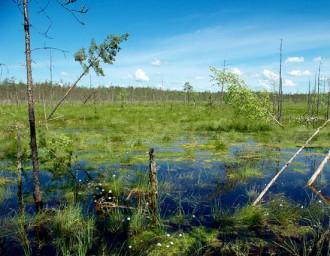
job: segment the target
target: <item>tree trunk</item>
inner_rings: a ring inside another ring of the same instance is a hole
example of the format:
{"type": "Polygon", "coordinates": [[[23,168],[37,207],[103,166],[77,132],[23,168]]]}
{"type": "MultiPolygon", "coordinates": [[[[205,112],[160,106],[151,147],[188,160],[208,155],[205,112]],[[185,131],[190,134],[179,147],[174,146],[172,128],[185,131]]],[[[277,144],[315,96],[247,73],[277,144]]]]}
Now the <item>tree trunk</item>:
{"type": "Polygon", "coordinates": [[[24,21],[25,43],[26,66],[27,80],[27,86],[28,108],[28,114],[30,130],[30,145],[31,151],[33,172],[34,194],[34,199],[37,212],[42,209],[42,197],[40,185],[39,174],[39,169],[38,154],[36,132],[36,127],[34,107],[33,90],[32,74],[31,61],[30,38],[28,10],[28,0],[23,0],[24,21]]]}
{"type": "Polygon", "coordinates": [[[149,208],[151,215],[152,224],[156,224],[157,222],[158,207],[157,203],[158,195],[157,173],[156,167],[156,163],[154,157],[154,150],[152,147],[149,152],[149,175],[150,193],[150,197],[149,208]]]}
{"type": "Polygon", "coordinates": [[[280,62],[279,79],[279,85],[278,102],[278,121],[281,122],[282,116],[282,110],[283,98],[282,81],[282,44],[283,40],[281,38],[280,49],[280,62]]]}

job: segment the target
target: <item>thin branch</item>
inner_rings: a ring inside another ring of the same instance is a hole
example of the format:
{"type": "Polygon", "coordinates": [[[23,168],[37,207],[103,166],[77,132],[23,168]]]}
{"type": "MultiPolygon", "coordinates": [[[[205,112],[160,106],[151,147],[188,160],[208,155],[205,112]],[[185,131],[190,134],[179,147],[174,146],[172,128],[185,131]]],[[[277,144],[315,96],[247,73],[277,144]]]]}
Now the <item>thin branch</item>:
{"type": "Polygon", "coordinates": [[[66,54],[70,52],[67,50],[66,50],[59,48],[47,46],[43,46],[45,47],[39,47],[32,49],[31,48],[31,53],[32,51],[43,50],[55,50],[59,51],[63,53],[64,57],[66,57],[66,54]]]}
{"type": "Polygon", "coordinates": [[[75,3],[78,0],[68,0],[65,2],[64,3],[59,0],[56,0],[60,6],[70,13],[76,20],[76,21],[82,25],[86,25],[85,24],[82,20],[80,20],[76,14],[84,14],[88,12],[88,8],[87,7],[83,5],[79,10],[74,9],[67,7],[71,4],[75,3]]]}

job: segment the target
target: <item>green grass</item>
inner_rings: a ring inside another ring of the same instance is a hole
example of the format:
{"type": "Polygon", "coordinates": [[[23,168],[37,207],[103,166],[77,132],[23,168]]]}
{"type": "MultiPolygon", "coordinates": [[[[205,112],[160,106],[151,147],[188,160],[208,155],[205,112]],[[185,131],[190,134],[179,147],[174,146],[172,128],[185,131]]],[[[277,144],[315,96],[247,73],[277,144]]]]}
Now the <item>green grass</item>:
{"type": "MultiPolygon", "coordinates": [[[[262,145],[267,145],[279,147],[295,147],[301,145],[315,128],[292,121],[296,117],[304,114],[305,104],[301,103],[295,104],[289,103],[285,105],[286,114],[283,122],[287,129],[282,129],[275,124],[249,120],[234,115],[231,109],[227,106],[214,106],[198,105],[194,107],[190,105],[178,103],[167,104],[127,104],[123,109],[119,104],[107,105],[97,105],[97,114],[89,105],[69,104],[62,105],[57,114],[62,118],[48,122],[48,131],[44,126],[42,106],[37,106],[37,117],[40,157],[45,158],[44,165],[49,158],[49,149],[53,146],[61,149],[54,152],[57,162],[66,158],[65,153],[70,151],[79,159],[85,160],[96,166],[101,163],[124,163],[129,164],[147,162],[148,158],[145,152],[151,147],[171,148],[174,143],[178,148],[182,147],[182,152],[169,152],[156,153],[157,158],[166,160],[171,154],[180,159],[195,159],[194,151],[199,150],[212,152],[210,158],[215,160],[222,159],[231,145],[252,140],[262,145]],[[193,143],[193,147],[187,148],[185,144],[193,143]]],[[[24,155],[29,155],[27,120],[25,104],[18,107],[11,105],[2,105],[0,112],[0,156],[5,159],[15,159],[15,124],[20,123],[25,127],[22,131],[24,155]]],[[[330,146],[330,128],[326,127],[313,142],[311,146],[318,146],[325,147],[330,146]]]]}

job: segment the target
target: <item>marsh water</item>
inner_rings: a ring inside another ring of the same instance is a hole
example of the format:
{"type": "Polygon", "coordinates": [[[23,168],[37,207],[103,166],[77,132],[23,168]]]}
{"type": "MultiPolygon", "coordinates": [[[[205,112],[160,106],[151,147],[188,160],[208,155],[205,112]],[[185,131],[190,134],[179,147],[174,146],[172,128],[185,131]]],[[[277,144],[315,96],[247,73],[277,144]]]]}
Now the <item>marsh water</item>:
{"type": "MultiPolygon", "coordinates": [[[[279,149],[275,148],[263,148],[253,144],[249,143],[231,147],[225,161],[210,161],[208,152],[202,151],[195,151],[193,159],[189,160],[176,161],[175,157],[165,161],[157,161],[157,174],[159,185],[160,210],[163,216],[171,214],[179,207],[187,213],[192,213],[195,217],[209,214],[214,203],[228,209],[235,208],[245,205],[251,198],[251,194],[260,192],[276,173],[295,152],[296,148],[279,149]],[[241,167],[247,165],[259,172],[248,175],[238,176],[228,180],[237,172],[242,172],[241,167]]],[[[306,185],[308,180],[316,169],[326,154],[327,149],[307,148],[300,154],[271,188],[264,201],[270,194],[281,193],[301,205],[308,203],[314,194],[306,185]]],[[[72,166],[72,170],[80,184],[78,190],[95,183],[99,183],[110,178],[119,180],[128,187],[132,185],[138,176],[146,176],[148,169],[148,157],[145,153],[146,164],[122,165],[118,164],[108,165],[100,165],[98,169],[93,170],[87,169],[88,164],[82,161],[76,163],[72,166]]],[[[41,171],[41,182],[47,202],[45,206],[50,207],[60,204],[63,193],[71,185],[69,176],[56,177],[47,171],[41,171]]],[[[16,212],[18,208],[16,195],[17,191],[17,186],[15,182],[16,172],[2,169],[0,175],[13,181],[7,188],[8,195],[1,204],[0,211],[1,216],[16,212]]],[[[330,166],[327,166],[318,181],[316,186],[325,196],[330,195],[330,166]]],[[[23,195],[29,196],[33,185],[31,172],[26,170],[23,174],[23,195]]],[[[80,199],[85,206],[90,207],[93,203],[93,198],[88,196],[80,199]]],[[[175,151],[180,149],[176,148],[160,149],[156,148],[156,152],[163,150],[175,151]]],[[[27,209],[34,206],[27,204],[27,209]]]]}
{"type": "MultiPolygon", "coordinates": [[[[193,151],[192,157],[179,159],[173,157],[163,160],[157,160],[157,170],[160,214],[164,220],[169,219],[180,212],[186,217],[188,225],[197,225],[210,226],[215,225],[211,216],[215,207],[225,210],[232,211],[252,201],[297,149],[293,148],[281,148],[262,147],[253,143],[245,143],[231,147],[223,160],[213,161],[208,151],[193,151]]],[[[127,194],[138,182],[147,182],[148,172],[148,154],[144,152],[135,152],[131,154],[145,154],[146,164],[103,164],[95,169],[90,169],[88,163],[81,161],[74,163],[71,168],[79,184],[73,183],[69,175],[57,177],[47,171],[41,171],[41,182],[44,193],[46,208],[60,207],[63,203],[63,195],[74,187],[79,196],[79,202],[86,212],[96,214],[94,205],[95,187],[102,182],[118,180],[118,184],[126,187],[127,194]]],[[[300,154],[271,188],[263,200],[267,200],[274,195],[282,194],[290,200],[302,207],[318,196],[305,185],[326,154],[326,149],[312,148],[307,148],[300,154]]],[[[0,206],[0,214],[3,218],[17,214],[18,210],[16,175],[15,171],[8,171],[3,166],[0,175],[12,181],[6,188],[7,192],[0,206]]],[[[26,211],[32,213],[34,209],[31,193],[33,183],[30,171],[24,171],[23,176],[23,195],[26,199],[26,211]]],[[[317,181],[316,189],[326,197],[330,195],[330,166],[328,165],[317,181]]],[[[173,147],[171,148],[155,148],[156,152],[180,152],[181,148],[173,147]]],[[[129,201],[122,197],[120,203],[129,205],[129,201]]],[[[176,225],[171,226],[175,229],[176,225]]]]}

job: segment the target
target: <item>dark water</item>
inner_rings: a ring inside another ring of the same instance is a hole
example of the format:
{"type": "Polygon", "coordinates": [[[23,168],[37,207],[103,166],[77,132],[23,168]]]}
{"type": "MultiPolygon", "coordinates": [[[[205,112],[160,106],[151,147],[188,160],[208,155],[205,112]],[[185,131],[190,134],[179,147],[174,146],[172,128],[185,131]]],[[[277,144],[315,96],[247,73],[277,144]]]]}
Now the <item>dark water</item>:
{"type": "MultiPolygon", "coordinates": [[[[157,162],[160,199],[160,205],[163,215],[168,215],[176,208],[181,207],[187,212],[201,214],[209,214],[213,203],[219,204],[224,208],[235,208],[245,204],[249,201],[248,191],[260,192],[270,180],[292,155],[297,149],[263,149],[253,144],[245,144],[230,148],[229,159],[237,159],[256,154],[256,159],[252,158],[239,163],[230,163],[213,161],[207,162],[209,154],[202,152],[196,152],[194,161],[177,161],[157,162]],[[247,165],[262,172],[262,177],[251,177],[244,181],[234,181],[230,185],[227,177],[228,169],[232,172],[240,172],[241,165],[247,165]],[[268,150],[271,156],[263,155],[268,150]],[[181,202],[179,206],[177,201],[181,202]]],[[[306,187],[307,182],[326,154],[328,150],[312,149],[305,149],[279,178],[266,195],[264,200],[275,193],[281,193],[299,204],[307,204],[313,195],[312,191],[306,187]]],[[[77,163],[72,167],[72,171],[81,187],[87,186],[88,181],[100,182],[114,175],[119,179],[121,175],[125,175],[124,181],[128,187],[135,179],[137,173],[147,175],[148,165],[121,166],[117,165],[101,165],[98,170],[86,170],[86,164],[82,161],[77,163]],[[123,167],[125,172],[121,174],[123,167]],[[102,173],[102,177],[97,176],[102,173]]],[[[54,177],[50,172],[41,171],[41,182],[48,208],[59,204],[64,190],[70,188],[74,184],[70,175],[59,178],[54,177]]],[[[7,187],[11,194],[0,204],[0,215],[3,216],[18,210],[16,194],[17,189],[15,182],[7,187]]],[[[330,195],[330,166],[328,165],[319,179],[316,186],[325,196],[330,195]]],[[[32,190],[33,185],[31,172],[23,172],[23,195],[28,195],[32,190]]],[[[16,177],[15,172],[1,170],[0,175],[14,181],[16,177]]]]}
{"type": "MultiPolygon", "coordinates": [[[[215,205],[223,209],[233,210],[246,204],[250,201],[252,192],[257,196],[276,173],[295,152],[296,148],[284,149],[260,148],[252,143],[230,147],[227,161],[209,161],[210,154],[204,151],[194,152],[194,160],[177,161],[158,161],[159,203],[161,214],[164,219],[169,218],[180,211],[192,218],[192,222],[196,221],[204,225],[212,225],[209,218],[215,205]],[[243,180],[228,180],[228,174],[238,172],[246,165],[261,172],[263,177],[248,177],[243,180]]],[[[93,191],[93,185],[111,178],[121,180],[129,188],[135,182],[138,176],[147,177],[148,165],[102,165],[96,170],[87,170],[87,163],[79,162],[71,167],[75,180],[68,175],[59,178],[46,171],[41,172],[41,182],[47,208],[60,206],[63,202],[63,193],[76,186],[77,190],[93,191]]],[[[318,197],[305,185],[327,153],[327,149],[305,149],[279,178],[266,195],[263,200],[268,200],[272,195],[280,193],[292,200],[298,205],[307,205],[313,197],[318,197]]],[[[7,186],[7,197],[0,204],[0,217],[13,216],[18,212],[16,179],[16,174],[12,171],[1,170],[0,175],[15,182],[7,186]]],[[[325,196],[330,196],[330,165],[328,165],[316,183],[316,187],[325,196]]],[[[23,172],[23,191],[24,197],[30,197],[33,185],[31,172],[23,172]]],[[[87,212],[95,211],[91,192],[87,196],[80,198],[80,203],[87,212]]],[[[31,203],[26,203],[27,212],[33,212],[35,206],[31,203]]],[[[146,164],[148,159],[146,155],[146,164]]]]}

